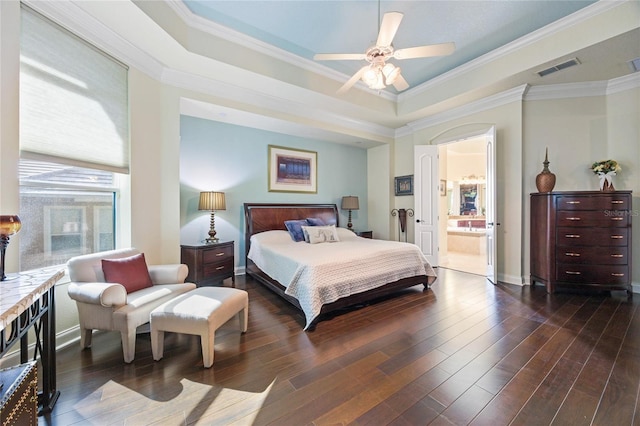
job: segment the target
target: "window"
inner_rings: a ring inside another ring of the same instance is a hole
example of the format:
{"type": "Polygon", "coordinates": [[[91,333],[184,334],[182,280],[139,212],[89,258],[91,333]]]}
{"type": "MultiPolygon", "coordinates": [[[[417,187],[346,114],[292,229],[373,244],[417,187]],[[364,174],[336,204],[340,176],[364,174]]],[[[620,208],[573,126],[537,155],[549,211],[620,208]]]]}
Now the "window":
{"type": "Polygon", "coordinates": [[[129,172],[129,143],[127,67],[115,59],[24,5],[21,10],[20,72],[20,214],[22,225],[20,233],[20,269],[25,270],[64,263],[72,256],[115,248],[118,175],[129,172]]]}
{"type": "Polygon", "coordinates": [[[115,203],[117,192],[115,182],[117,175],[111,172],[26,160],[20,160],[20,215],[23,226],[20,232],[20,268],[26,270],[65,263],[72,256],[111,249],[115,248],[115,203]]]}

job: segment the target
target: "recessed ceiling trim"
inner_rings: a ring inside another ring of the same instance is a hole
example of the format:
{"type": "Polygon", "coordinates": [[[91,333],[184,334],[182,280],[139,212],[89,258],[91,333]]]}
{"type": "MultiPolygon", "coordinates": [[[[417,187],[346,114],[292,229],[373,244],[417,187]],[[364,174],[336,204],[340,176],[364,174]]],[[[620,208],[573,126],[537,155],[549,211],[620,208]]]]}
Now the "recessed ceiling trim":
{"type": "Polygon", "coordinates": [[[625,2],[609,1],[598,1],[565,17],[551,23],[518,39],[517,39],[481,56],[398,95],[398,102],[401,103],[414,96],[421,94],[430,90],[435,86],[448,82],[489,64],[528,46],[566,30],[570,27],[580,23],[584,22],[593,17],[606,12],[622,5],[625,2]]]}
{"type": "Polygon", "coordinates": [[[396,130],[396,137],[408,136],[420,130],[477,113],[514,102],[522,101],[530,85],[525,84],[514,88],[467,104],[463,106],[444,111],[425,118],[408,123],[404,126],[396,130]]]}
{"type": "MultiPolygon", "coordinates": [[[[329,78],[338,82],[343,83],[348,80],[351,76],[338,71],[309,59],[301,57],[285,50],[259,40],[230,28],[209,20],[193,13],[182,1],[165,1],[165,2],[180,18],[187,26],[214,36],[253,50],[264,53],[269,56],[316,74],[329,78]]],[[[363,82],[359,81],[354,87],[369,93],[377,92],[377,95],[393,102],[397,102],[397,95],[387,91],[373,91],[366,86],[363,82]]]]}
{"type": "Polygon", "coordinates": [[[607,85],[606,94],[609,95],[629,90],[636,89],[640,88],[640,73],[635,73],[613,79],[608,81],[607,85]]]}
{"type": "Polygon", "coordinates": [[[383,140],[392,140],[395,130],[375,123],[358,120],[340,114],[329,112],[329,110],[315,107],[313,102],[308,102],[308,98],[300,97],[306,102],[295,102],[289,98],[285,99],[258,92],[245,88],[176,70],[166,70],[162,79],[164,83],[192,91],[251,105],[258,105],[262,108],[306,120],[311,120],[339,129],[345,129],[362,134],[369,134],[371,138],[383,140]]]}
{"type": "Polygon", "coordinates": [[[606,96],[607,85],[607,81],[597,81],[595,82],[584,82],[535,86],[531,87],[525,97],[525,101],[549,100],[554,99],[575,98],[599,96],[606,96]]]}

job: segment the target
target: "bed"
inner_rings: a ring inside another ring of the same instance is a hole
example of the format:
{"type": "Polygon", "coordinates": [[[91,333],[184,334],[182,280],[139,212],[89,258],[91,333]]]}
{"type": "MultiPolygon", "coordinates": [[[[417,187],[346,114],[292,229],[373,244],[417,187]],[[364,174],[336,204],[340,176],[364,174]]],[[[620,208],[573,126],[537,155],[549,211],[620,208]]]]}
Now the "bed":
{"type": "Polygon", "coordinates": [[[311,330],[322,315],[355,305],[366,303],[406,288],[422,284],[426,290],[436,280],[436,274],[417,247],[412,244],[362,238],[343,228],[336,229],[342,237],[339,243],[310,244],[292,241],[283,222],[288,220],[317,218],[327,225],[339,226],[339,216],[336,204],[282,204],[244,203],[246,231],[245,238],[246,273],[300,310],[305,316],[305,330],[311,330]],[[360,279],[348,274],[357,268],[375,270],[375,265],[382,264],[378,259],[352,259],[346,255],[334,265],[324,261],[315,262],[316,254],[309,254],[309,250],[319,248],[336,256],[337,248],[358,253],[365,251],[365,247],[374,246],[372,250],[379,256],[384,244],[392,248],[383,247],[385,252],[393,252],[401,248],[413,251],[397,261],[384,258],[385,270],[369,279],[360,279]],[[303,278],[315,279],[338,275],[338,291],[323,286],[319,307],[315,296],[306,296],[307,280],[302,286],[299,281],[303,278]],[[290,273],[269,270],[270,265],[277,263],[290,273]],[[302,260],[288,258],[293,244],[297,256],[302,255],[302,260]],[[408,256],[421,259],[416,264],[407,266],[408,256]],[[276,245],[268,249],[262,247],[263,241],[270,241],[276,245]],[[311,273],[305,269],[310,266],[304,263],[310,259],[314,259],[311,273]],[[326,268],[343,268],[337,272],[326,268]],[[360,261],[365,263],[360,266],[354,266],[360,261]],[[403,266],[396,271],[396,264],[403,266]],[[303,262],[297,265],[291,262],[303,262]]]}

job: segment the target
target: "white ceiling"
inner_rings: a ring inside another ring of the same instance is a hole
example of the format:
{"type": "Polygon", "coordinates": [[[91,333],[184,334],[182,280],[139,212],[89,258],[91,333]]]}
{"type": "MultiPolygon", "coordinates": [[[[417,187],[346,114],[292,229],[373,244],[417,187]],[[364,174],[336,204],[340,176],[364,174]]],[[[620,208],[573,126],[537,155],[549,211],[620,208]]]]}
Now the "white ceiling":
{"type": "MultiPolygon", "coordinates": [[[[378,31],[379,15],[392,11],[402,12],[404,16],[393,43],[396,49],[453,41],[457,50],[451,55],[443,57],[413,59],[401,61],[391,60],[402,68],[402,74],[413,88],[420,84],[466,63],[583,8],[595,2],[594,0],[535,0],[487,1],[483,0],[459,1],[378,1],[372,0],[346,1],[325,0],[283,1],[274,0],[262,1],[241,0],[237,1],[185,0],[184,4],[195,14],[221,25],[306,59],[312,59],[315,53],[364,53],[367,48],[375,44],[378,31]]],[[[323,61],[322,64],[349,75],[353,74],[364,65],[366,61],[323,61]]],[[[385,90],[396,93],[395,89],[391,86],[385,90]]]]}

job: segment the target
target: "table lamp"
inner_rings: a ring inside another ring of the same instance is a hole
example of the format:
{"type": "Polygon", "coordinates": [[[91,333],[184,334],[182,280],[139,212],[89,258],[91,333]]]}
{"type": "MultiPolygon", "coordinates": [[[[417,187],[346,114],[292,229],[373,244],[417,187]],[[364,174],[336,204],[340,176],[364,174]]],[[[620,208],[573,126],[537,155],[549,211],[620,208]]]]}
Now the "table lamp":
{"type": "Polygon", "coordinates": [[[17,215],[0,215],[0,281],[6,280],[5,269],[5,252],[8,245],[10,237],[18,232],[21,228],[21,221],[17,215]]]}
{"type": "Polygon", "coordinates": [[[342,196],[341,210],[348,210],[348,219],[347,228],[352,231],[352,210],[359,210],[359,200],[357,196],[342,196]]]}
{"type": "Polygon", "coordinates": [[[214,210],[226,210],[225,193],[212,191],[200,192],[200,194],[198,210],[210,210],[211,212],[210,229],[208,233],[209,237],[204,241],[208,244],[215,243],[220,240],[216,237],[214,210]]]}

